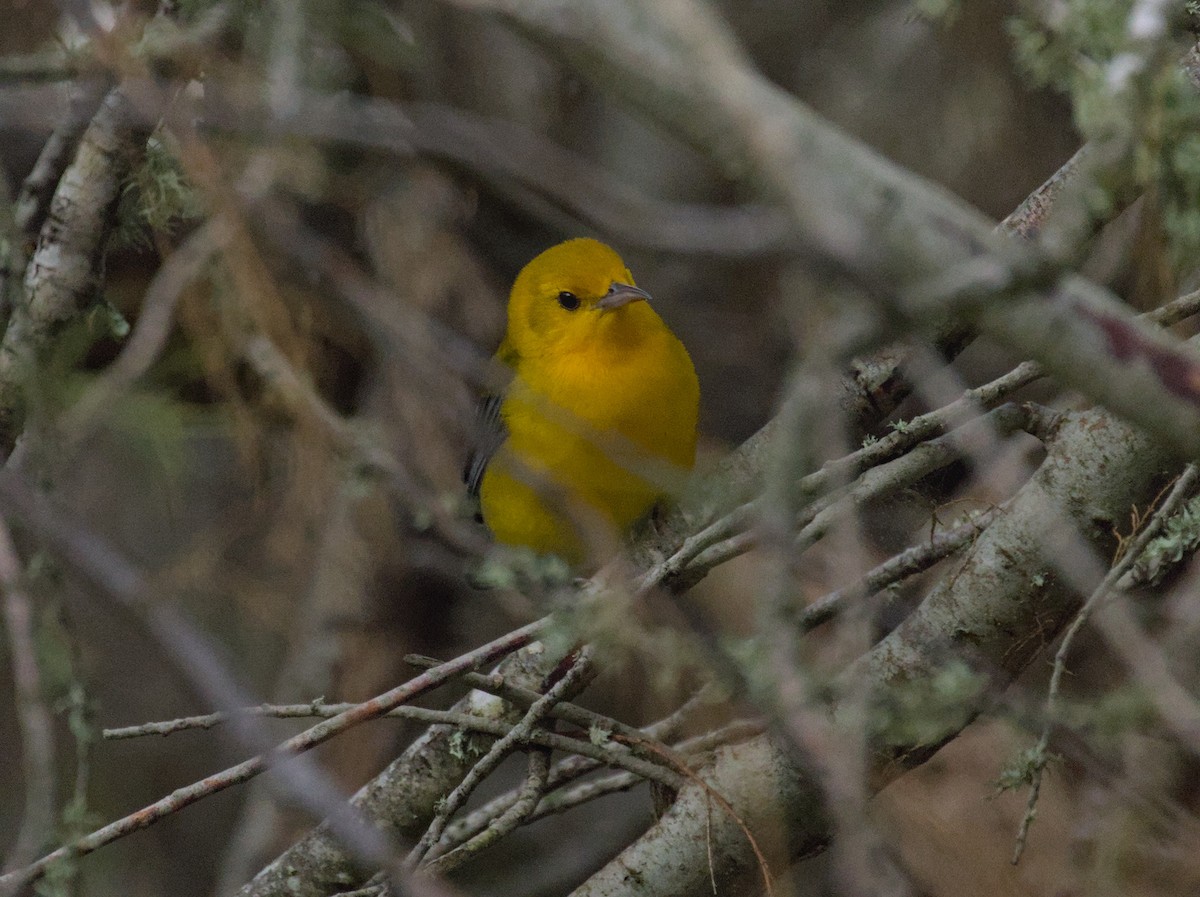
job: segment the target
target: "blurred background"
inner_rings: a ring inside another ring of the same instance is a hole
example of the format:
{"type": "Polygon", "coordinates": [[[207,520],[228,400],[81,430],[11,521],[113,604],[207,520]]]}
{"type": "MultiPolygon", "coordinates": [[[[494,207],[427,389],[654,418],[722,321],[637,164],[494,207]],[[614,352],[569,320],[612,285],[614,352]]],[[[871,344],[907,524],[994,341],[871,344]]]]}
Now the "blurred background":
{"type": "MultiPolygon", "coordinates": [[[[278,1],[176,4],[185,24],[222,16],[218,40],[174,82],[200,113],[190,132],[159,126],[122,192],[120,222],[104,261],[103,305],[62,338],[31,395],[29,462],[63,507],[127,555],[220,646],[235,676],[261,699],[351,701],[373,696],[413,674],[402,658],[411,651],[448,659],[533,617],[532,604],[470,585],[488,543],[464,504],[460,477],[488,357],[502,338],[507,287],[521,266],[549,244],[587,234],[614,245],[693,357],[701,383],[702,469],[770,419],[804,328],[806,295],[821,288],[787,256],[778,219],[756,191],[502,23],[440,2],[278,1]],[[144,374],[90,415],[77,410],[119,352],[167,258],[205,246],[204,222],[217,212],[234,221],[232,243],[209,253],[177,292],[174,322],[144,374]],[[299,373],[300,389],[281,399],[271,374],[299,373]],[[254,354],[264,333],[279,357],[254,354]]],[[[760,70],[847,132],[1000,220],[1081,145],[1066,98],[1031,85],[1015,64],[1009,23],[1019,4],[746,0],[715,5],[760,70]]],[[[1187,857],[1120,850],[1129,833],[1113,815],[1087,811],[1108,801],[1070,767],[1052,772],[1025,861],[1007,864],[1024,794],[991,799],[992,782],[1025,739],[1009,722],[983,722],[875,801],[876,821],[921,894],[1195,893],[1200,871],[1187,857]]],[[[84,769],[88,794],[61,822],[62,837],[130,811],[242,757],[216,730],[118,742],[97,741],[99,729],[209,711],[172,661],[137,623],[112,611],[50,557],[30,563],[40,662],[53,709],[61,802],[66,806],[84,769]]],[[[224,792],[81,861],[79,880],[41,886],[86,895],[227,895],[313,822],[253,785],[224,792]]],[[[73,16],[84,6],[101,28],[153,14],[156,5],[0,0],[0,172],[13,198],[89,70],[86,29],[73,16]]],[[[562,894],[653,819],[650,797],[640,789],[523,831],[460,879],[469,894],[562,894]]],[[[352,731],[316,753],[347,790],[366,782],[420,730],[385,720],[352,731]]],[[[642,657],[640,672],[605,675],[589,700],[634,724],[662,715],[683,692],[642,657]]],[[[0,854],[15,840],[22,812],[21,753],[8,663],[0,663],[0,854]]],[[[754,556],[721,567],[704,585],[734,632],[752,604],[754,556]]],[[[920,495],[873,530],[879,560],[928,523],[934,500],[920,495]]],[[[975,383],[1017,361],[981,344],[958,361],[961,376],[975,383]]],[[[857,575],[818,555],[805,586],[814,597],[857,575]]],[[[1112,240],[1096,264],[1107,281],[1120,285],[1128,241],[1112,240]]],[[[797,893],[839,893],[819,871],[794,883],[797,893]]]]}

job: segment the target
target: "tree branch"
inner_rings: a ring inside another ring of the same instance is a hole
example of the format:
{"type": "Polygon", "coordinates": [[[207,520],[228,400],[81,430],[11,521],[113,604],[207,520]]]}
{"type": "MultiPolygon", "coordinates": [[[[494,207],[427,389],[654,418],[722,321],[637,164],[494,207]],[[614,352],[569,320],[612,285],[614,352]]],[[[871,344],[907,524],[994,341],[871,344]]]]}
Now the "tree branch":
{"type": "MultiPolygon", "coordinates": [[[[1079,596],[1061,577],[1047,576],[1032,614],[1029,593],[1035,576],[1055,570],[1061,558],[1049,531],[1065,515],[1101,553],[1112,546],[1112,526],[1147,493],[1166,460],[1160,449],[1103,411],[1070,414],[1062,424],[1043,465],[996,522],[980,536],[962,570],[936,588],[920,607],[846,674],[881,699],[913,682],[928,681],[949,662],[965,663],[986,680],[986,686],[944,738],[909,744],[876,737],[871,786],[875,790],[928,757],[976,713],[988,695],[1001,689],[1022,670],[1079,607],[1079,596]]],[[[776,868],[823,845],[831,835],[820,811],[820,789],[767,738],[718,752],[709,780],[744,815],[754,832],[780,832],[767,854],[776,868]]],[[[704,833],[708,824],[702,789],[689,787],[659,824],[576,892],[576,897],[670,894],[674,897],[697,897],[710,891],[704,833]]],[[[718,886],[734,891],[758,872],[737,828],[713,817],[712,840],[718,886]]]]}
{"type": "Polygon", "coordinates": [[[139,145],[125,92],[119,87],[109,91],[81,138],[73,160],[58,182],[35,251],[25,271],[23,298],[14,304],[9,325],[0,344],[0,450],[7,452],[12,448],[24,422],[27,379],[42,352],[48,347],[52,336],[90,302],[97,287],[100,257],[112,226],[116,204],[139,145]]]}

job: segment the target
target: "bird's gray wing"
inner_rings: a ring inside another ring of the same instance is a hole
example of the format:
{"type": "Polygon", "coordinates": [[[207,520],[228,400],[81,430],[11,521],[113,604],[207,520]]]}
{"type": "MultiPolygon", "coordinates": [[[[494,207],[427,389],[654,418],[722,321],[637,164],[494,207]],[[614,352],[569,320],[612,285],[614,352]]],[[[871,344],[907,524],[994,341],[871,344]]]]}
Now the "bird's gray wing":
{"type": "Polygon", "coordinates": [[[474,448],[464,468],[463,477],[469,496],[478,499],[482,482],[488,463],[506,439],[508,434],[500,413],[504,395],[488,395],[483,397],[479,404],[476,419],[476,440],[474,448]]]}

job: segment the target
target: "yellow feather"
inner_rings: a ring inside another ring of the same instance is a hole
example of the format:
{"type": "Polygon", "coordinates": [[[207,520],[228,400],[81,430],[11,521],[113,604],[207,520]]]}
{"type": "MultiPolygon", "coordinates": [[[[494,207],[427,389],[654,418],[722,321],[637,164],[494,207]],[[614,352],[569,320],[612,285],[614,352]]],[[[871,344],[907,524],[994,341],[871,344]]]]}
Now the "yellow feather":
{"type": "Polygon", "coordinates": [[[585,557],[585,547],[600,526],[617,535],[646,513],[694,464],[699,385],[687,350],[645,300],[628,301],[634,278],[614,250],[592,239],[576,239],[551,248],[535,258],[518,274],[509,301],[507,334],[497,357],[515,370],[499,414],[509,436],[485,470],[479,494],[484,521],[500,542],[556,553],[576,562],[585,557]],[[612,291],[624,295],[621,306],[606,310],[605,298],[612,291]],[[565,307],[559,296],[565,293],[578,300],[578,308],[565,307]]]}

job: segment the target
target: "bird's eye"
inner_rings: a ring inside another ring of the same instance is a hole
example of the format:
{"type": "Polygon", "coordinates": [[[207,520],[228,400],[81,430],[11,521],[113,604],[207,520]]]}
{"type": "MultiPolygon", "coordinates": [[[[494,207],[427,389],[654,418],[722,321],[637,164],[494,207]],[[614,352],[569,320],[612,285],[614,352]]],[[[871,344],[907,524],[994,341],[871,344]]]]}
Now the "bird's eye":
{"type": "Polygon", "coordinates": [[[573,311],[579,308],[581,303],[579,298],[574,294],[568,291],[563,291],[558,294],[557,299],[561,307],[569,311],[573,311]]]}

